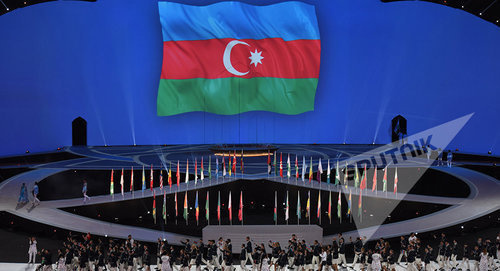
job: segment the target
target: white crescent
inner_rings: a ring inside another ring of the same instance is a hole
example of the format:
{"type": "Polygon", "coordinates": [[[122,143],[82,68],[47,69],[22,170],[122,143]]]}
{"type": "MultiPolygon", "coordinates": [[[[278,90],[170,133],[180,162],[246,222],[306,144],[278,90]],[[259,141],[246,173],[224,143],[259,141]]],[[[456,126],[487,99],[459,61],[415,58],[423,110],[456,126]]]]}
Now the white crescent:
{"type": "Polygon", "coordinates": [[[227,45],[224,51],[223,58],[223,63],[227,71],[234,75],[241,76],[247,75],[249,71],[245,72],[240,72],[233,67],[231,63],[230,57],[232,48],[236,45],[239,44],[250,46],[250,45],[244,42],[237,40],[231,40],[227,45]]]}

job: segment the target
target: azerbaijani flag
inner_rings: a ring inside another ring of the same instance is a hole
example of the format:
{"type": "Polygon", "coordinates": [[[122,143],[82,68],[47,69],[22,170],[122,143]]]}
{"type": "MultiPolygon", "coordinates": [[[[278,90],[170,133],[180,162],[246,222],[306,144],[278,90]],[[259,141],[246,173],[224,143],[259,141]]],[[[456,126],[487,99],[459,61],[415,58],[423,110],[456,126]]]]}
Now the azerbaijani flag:
{"type": "Polygon", "coordinates": [[[298,114],[313,110],[320,65],[320,36],[314,6],[299,2],[286,2],[265,6],[256,6],[238,2],[223,2],[205,6],[194,6],[168,2],[158,2],[163,38],[163,62],[157,100],[157,115],[167,116],[194,111],[204,111],[219,114],[228,115],[257,110],[270,111],[285,114],[298,114]]]}

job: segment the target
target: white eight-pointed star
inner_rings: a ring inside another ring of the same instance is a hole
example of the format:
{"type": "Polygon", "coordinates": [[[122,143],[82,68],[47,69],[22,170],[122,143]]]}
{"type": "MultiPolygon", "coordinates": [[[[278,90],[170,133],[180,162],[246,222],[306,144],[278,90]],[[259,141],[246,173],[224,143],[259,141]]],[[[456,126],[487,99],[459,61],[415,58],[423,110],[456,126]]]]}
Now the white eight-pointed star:
{"type": "Polygon", "coordinates": [[[258,52],[256,48],[255,52],[251,52],[250,50],[251,56],[249,58],[251,61],[250,65],[254,64],[255,66],[256,67],[258,63],[262,64],[261,60],[265,57],[263,57],[261,56],[262,52],[258,52]]]}

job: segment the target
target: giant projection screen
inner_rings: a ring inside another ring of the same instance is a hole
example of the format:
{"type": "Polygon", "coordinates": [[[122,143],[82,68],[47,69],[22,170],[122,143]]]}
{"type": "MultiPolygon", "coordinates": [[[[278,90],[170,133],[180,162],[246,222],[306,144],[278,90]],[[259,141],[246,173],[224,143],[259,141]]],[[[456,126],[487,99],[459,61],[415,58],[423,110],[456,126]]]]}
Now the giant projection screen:
{"type": "MultiPolygon", "coordinates": [[[[449,146],[470,152],[485,153],[490,150],[497,154],[500,149],[498,120],[500,116],[498,73],[500,69],[500,28],[463,11],[425,2],[406,2],[384,3],[377,1],[301,1],[314,8],[321,45],[319,73],[311,110],[295,114],[264,111],[251,111],[238,114],[220,114],[205,112],[189,112],[165,116],[158,115],[157,105],[163,55],[163,37],[157,1],[101,0],[94,3],[61,1],[29,6],[0,16],[0,91],[1,155],[17,154],[26,151],[46,151],[71,144],[71,121],[80,115],[88,121],[88,144],[93,145],[256,143],[385,143],[390,140],[389,129],[390,119],[399,113],[408,119],[409,133],[417,132],[473,112],[474,116],[449,146]]],[[[200,6],[214,4],[220,1],[172,1],[176,3],[200,6]]],[[[281,1],[241,1],[252,6],[267,6],[281,1]]],[[[263,54],[262,67],[267,59],[263,54]]],[[[235,48],[247,47],[239,43],[235,48]]]]}

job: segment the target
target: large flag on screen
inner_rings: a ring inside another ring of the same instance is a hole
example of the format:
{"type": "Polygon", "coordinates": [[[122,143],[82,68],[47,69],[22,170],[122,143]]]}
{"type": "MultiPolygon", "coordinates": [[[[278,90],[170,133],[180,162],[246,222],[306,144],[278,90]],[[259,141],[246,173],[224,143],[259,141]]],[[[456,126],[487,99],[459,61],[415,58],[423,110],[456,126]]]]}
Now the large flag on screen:
{"type": "Polygon", "coordinates": [[[256,110],[270,111],[285,114],[298,114],[308,111],[314,110],[314,99],[318,80],[320,64],[320,36],[314,6],[299,2],[287,2],[266,6],[255,6],[238,2],[223,2],[205,6],[194,6],[168,2],[158,2],[163,38],[163,61],[157,101],[157,115],[166,116],[195,111],[203,111],[227,115],[256,110]]]}

